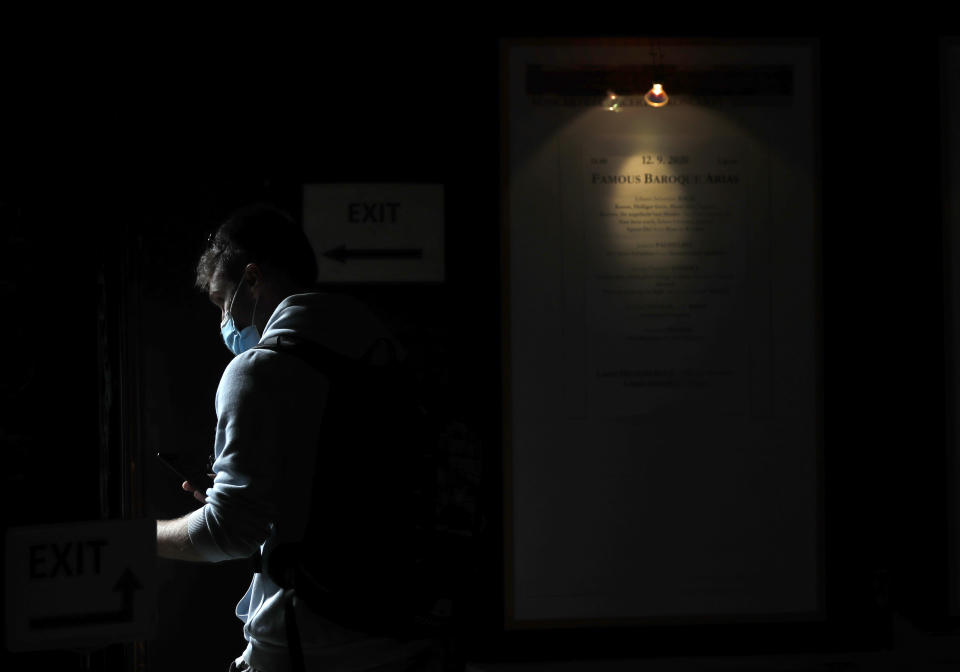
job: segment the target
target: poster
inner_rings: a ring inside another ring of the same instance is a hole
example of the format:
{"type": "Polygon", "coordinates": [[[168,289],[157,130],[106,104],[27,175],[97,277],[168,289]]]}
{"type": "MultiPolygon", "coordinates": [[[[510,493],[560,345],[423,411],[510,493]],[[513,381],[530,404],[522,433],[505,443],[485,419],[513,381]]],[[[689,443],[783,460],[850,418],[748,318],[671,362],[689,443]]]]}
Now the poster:
{"type": "Polygon", "coordinates": [[[816,195],[810,45],[686,44],[678,40],[664,47],[666,67],[688,89],[674,90],[666,107],[647,107],[631,73],[645,72],[651,45],[626,41],[507,45],[505,234],[506,340],[505,417],[507,628],[529,628],[607,624],[820,618],[823,608],[816,195]],[[599,84],[634,83],[615,112],[607,108],[599,84]]]}

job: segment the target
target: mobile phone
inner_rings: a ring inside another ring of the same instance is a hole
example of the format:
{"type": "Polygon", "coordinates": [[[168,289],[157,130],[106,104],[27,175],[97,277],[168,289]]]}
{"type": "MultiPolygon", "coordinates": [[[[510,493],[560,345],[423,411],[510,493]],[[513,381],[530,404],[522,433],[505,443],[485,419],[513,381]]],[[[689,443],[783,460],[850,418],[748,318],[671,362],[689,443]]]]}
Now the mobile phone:
{"type": "Polygon", "coordinates": [[[175,453],[157,452],[157,458],[184,481],[187,481],[197,489],[203,491],[213,486],[213,483],[207,472],[207,467],[200,465],[198,461],[189,462],[182,454],[175,453]]]}

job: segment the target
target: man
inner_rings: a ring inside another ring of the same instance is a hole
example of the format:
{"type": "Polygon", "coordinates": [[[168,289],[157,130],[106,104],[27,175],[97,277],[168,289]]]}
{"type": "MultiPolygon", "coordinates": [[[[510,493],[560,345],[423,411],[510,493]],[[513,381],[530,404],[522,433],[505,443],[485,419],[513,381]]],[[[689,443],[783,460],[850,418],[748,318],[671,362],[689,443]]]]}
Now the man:
{"type": "MultiPolygon", "coordinates": [[[[375,342],[389,337],[383,325],[358,302],[341,296],[311,291],[317,272],[316,260],[302,229],[281,211],[265,206],[256,206],[236,212],[218,229],[198,263],[197,284],[221,311],[221,334],[227,347],[236,355],[224,371],[216,396],[217,420],[213,487],[202,494],[186,481],[182,486],[205,504],[183,518],[158,522],[158,554],[165,558],[212,562],[249,557],[260,550],[265,560],[280,543],[300,541],[306,528],[321,425],[330,382],[323,373],[290,354],[252,348],[263,338],[281,335],[317,343],[351,358],[363,356],[375,342]]],[[[420,670],[430,655],[428,644],[373,637],[340,627],[313,612],[289,590],[282,589],[265,574],[255,573],[248,589],[236,608],[248,646],[229,669],[280,672],[297,668],[289,649],[284,609],[292,599],[307,670],[420,670]]]]}

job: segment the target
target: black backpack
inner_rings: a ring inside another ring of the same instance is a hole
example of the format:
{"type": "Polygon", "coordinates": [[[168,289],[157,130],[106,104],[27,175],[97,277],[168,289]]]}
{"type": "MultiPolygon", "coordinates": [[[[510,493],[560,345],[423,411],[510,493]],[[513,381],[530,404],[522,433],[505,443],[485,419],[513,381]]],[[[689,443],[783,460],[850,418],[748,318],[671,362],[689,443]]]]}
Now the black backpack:
{"type": "MultiPolygon", "coordinates": [[[[478,443],[463,424],[432,414],[425,408],[414,373],[397,360],[392,341],[381,339],[360,359],[351,359],[314,343],[279,336],[266,339],[255,347],[296,356],[322,372],[331,382],[322,421],[307,529],[302,543],[279,545],[260,566],[280,587],[290,588],[314,610],[326,619],[356,631],[399,638],[442,638],[450,635],[456,622],[458,602],[470,583],[479,521],[477,499],[481,463],[478,443]],[[376,363],[387,353],[387,363],[376,363]]],[[[299,648],[291,604],[286,614],[291,648],[299,648]]]]}

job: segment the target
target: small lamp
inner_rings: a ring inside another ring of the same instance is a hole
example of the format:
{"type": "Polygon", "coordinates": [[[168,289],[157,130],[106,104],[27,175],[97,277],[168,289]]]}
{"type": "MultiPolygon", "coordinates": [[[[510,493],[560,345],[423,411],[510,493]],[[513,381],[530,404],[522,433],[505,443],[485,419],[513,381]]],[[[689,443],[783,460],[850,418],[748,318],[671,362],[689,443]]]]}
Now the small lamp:
{"type": "Polygon", "coordinates": [[[604,102],[604,106],[610,111],[615,112],[619,112],[621,109],[621,105],[620,100],[616,93],[611,90],[607,90],[607,95],[604,102]]]}
{"type": "Polygon", "coordinates": [[[647,104],[654,108],[665,106],[669,101],[669,97],[663,89],[662,84],[654,82],[650,90],[644,95],[644,99],[647,104]]]}

